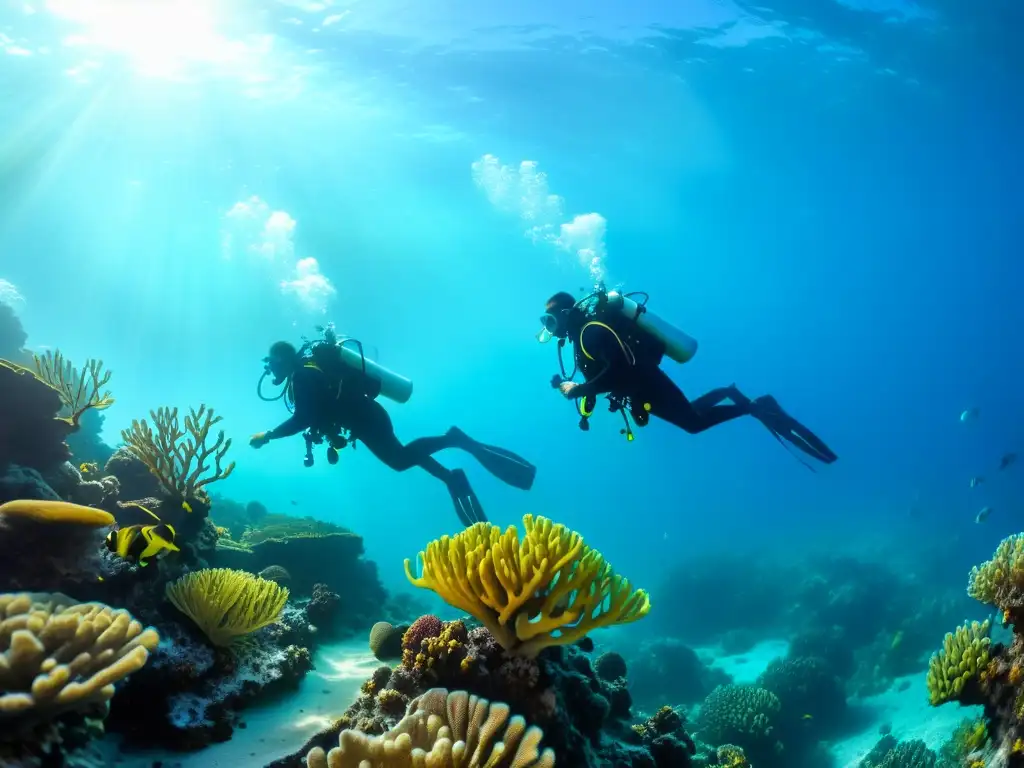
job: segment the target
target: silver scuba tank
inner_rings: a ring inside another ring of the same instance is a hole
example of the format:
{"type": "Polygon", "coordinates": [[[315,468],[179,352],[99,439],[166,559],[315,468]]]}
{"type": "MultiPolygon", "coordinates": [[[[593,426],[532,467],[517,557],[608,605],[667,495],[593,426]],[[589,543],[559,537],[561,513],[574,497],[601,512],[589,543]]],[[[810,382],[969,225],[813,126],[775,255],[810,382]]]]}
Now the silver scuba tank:
{"type": "Polygon", "coordinates": [[[608,307],[617,311],[623,317],[636,323],[640,328],[660,340],[665,346],[667,356],[679,363],[687,363],[696,353],[699,343],[693,338],[650,311],[647,307],[616,291],[610,291],[606,294],[608,307]]]}

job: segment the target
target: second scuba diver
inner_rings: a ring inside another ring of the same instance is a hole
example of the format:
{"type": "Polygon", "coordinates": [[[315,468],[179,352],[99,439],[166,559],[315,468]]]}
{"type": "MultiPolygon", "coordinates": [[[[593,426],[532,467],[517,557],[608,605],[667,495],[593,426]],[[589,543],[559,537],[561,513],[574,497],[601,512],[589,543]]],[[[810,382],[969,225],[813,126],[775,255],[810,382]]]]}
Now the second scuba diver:
{"type": "Polygon", "coordinates": [[[595,293],[579,301],[567,292],[557,293],[547,301],[538,340],[559,339],[559,366],[562,348],[567,341],[573,345],[575,368],[572,375],[565,374],[564,365],[551,382],[568,399],[576,400],[581,417],[580,429],[587,429],[599,394],[607,394],[611,411],[620,411],[625,421],[624,435],[633,440],[627,412],[637,426],[645,426],[652,414],[693,435],[738,417],[749,415],[760,421],[780,442],[784,439],[806,454],[828,465],[838,457],[823,441],[786,412],[770,394],[751,400],[734,385],[715,389],[691,401],[659,366],[664,355],[678,362],[687,362],[696,352],[697,342],[646,309],[646,294],[622,294],[599,287],[595,293]],[[584,375],[585,383],[572,382],[576,368],[584,375]],[[631,297],[643,295],[640,304],[631,297]]]}
{"type": "Polygon", "coordinates": [[[463,470],[443,467],[432,454],[453,447],[466,451],[486,469],[505,483],[524,490],[532,488],[536,470],[533,465],[510,451],[477,442],[454,426],[444,435],[420,438],[403,445],[396,436],[390,416],[376,398],[380,395],[405,403],[411,395],[412,382],[366,358],[358,341],[346,338],[339,340],[332,327],[327,326],[323,339],[303,346],[301,351],[286,341],[275,342],[264,361],[266,365],[264,376],[272,375],[274,385],[284,385],[283,393],[272,399],[285,398],[293,411],[292,416],[273,429],[253,435],[249,443],[258,449],[270,441],[305,432],[307,447],[306,466],[313,465],[312,444],[328,441],[328,462],[337,463],[339,449],[360,440],[376,457],[393,470],[401,472],[417,465],[446,484],[461,522],[467,527],[488,520],[463,470]]]}

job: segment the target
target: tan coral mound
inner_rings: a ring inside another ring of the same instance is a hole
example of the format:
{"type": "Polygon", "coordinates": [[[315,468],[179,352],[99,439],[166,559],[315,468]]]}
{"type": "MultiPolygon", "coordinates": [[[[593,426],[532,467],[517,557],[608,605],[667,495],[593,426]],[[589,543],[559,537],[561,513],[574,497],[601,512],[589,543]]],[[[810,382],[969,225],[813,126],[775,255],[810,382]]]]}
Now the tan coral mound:
{"type": "Polygon", "coordinates": [[[0,722],[11,719],[48,720],[62,711],[108,701],[114,694],[114,684],[142,667],[159,641],[158,633],[152,628],[146,629],[127,612],[98,603],[78,603],[61,594],[0,593],[0,722]]]}
{"type": "Polygon", "coordinates": [[[406,716],[388,733],[375,738],[354,730],[341,731],[339,746],[326,753],[320,748],[312,749],[306,760],[307,768],[554,768],[555,756],[551,749],[541,749],[542,729],[528,725],[521,716],[510,717],[509,705],[497,702],[492,703],[466,692],[434,688],[410,702],[406,716]]]}

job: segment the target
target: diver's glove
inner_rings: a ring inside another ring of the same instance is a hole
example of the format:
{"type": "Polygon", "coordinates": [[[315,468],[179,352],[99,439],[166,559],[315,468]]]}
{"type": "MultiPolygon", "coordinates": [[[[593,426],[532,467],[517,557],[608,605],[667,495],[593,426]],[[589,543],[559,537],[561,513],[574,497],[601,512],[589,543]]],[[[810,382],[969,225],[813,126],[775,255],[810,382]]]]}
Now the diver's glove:
{"type": "Polygon", "coordinates": [[[254,448],[258,449],[270,442],[271,438],[269,432],[261,432],[252,436],[250,440],[250,446],[254,448]]]}

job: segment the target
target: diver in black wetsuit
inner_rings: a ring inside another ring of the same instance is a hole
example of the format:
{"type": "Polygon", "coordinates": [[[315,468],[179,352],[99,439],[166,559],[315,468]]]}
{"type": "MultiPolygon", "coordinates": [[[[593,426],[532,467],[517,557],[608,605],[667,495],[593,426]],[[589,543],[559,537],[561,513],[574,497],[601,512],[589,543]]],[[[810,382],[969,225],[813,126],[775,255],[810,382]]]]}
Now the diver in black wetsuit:
{"type": "MultiPolygon", "coordinates": [[[[589,309],[567,292],[557,293],[547,302],[542,320],[544,333],[573,344],[575,365],[584,376],[585,383],[578,384],[563,375],[551,381],[567,399],[577,400],[582,418],[579,426],[585,430],[599,394],[608,394],[614,410],[628,411],[638,426],[647,425],[650,413],[693,435],[741,416],[749,415],[759,420],[780,441],[784,439],[808,455],[826,464],[834,462],[837,456],[824,442],[783,410],[774,397],[768,395],[751,400],[734,385],[715,389],[691,401],[659,366],[667,348],[665,342],[642,328],[634,321],[646,311],[642,305],[632,320],[618,311],[601,311],[602,303],[608,295],[602,288],[598,292],[597,311],[589,309]]],[[[633,439],[627,420],[624,432],[633,439]]]]}
{"type": "Polygon", "coordinates": [[[509,451],[479,443],[454,426],[443,436],[419,438],[403,445],[396,436],[389,414],[376,399],[382,387],[362,370],[339,365],[332,375],[314,361],[303,357],[291,343],[281,341],[273,345],[265,361],[275,385],[285,384],[294,404],[293,415],[275,428],[252,436],[249,445],[258,449],[272,440],[291,436],[307,430],[330,443],[328,457],[332,464],[337,460],[336,449],[356,440],[363,442],[374,455],[389,467],[400,472],[417,465],[446,484],[460,519],[465,526],[488,520],[462,469],[449,470],[433,458],[433,454],[448,447],[466,450],[486,469],[506,483],[525,490],[532,486],[536,471],[533,465],[509,451]],[[348,438],[340,436],[342,431],[348,431],[348,438]]]}

